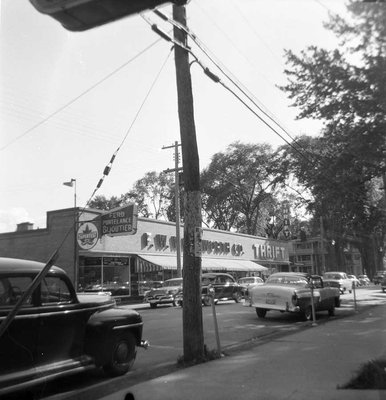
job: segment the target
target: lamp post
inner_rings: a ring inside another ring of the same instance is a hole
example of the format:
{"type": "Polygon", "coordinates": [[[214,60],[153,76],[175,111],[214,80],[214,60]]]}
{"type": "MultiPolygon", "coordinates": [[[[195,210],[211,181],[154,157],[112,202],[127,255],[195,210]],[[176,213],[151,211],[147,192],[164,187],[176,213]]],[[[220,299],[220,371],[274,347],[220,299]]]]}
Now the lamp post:
{"type": "Polygon", "coordinates": [[[69,181],[63,183],[63,185],[74,188],[74,223],[73,221],[74,228],[73,226],[74,233],[73,231],[74,237],[74,286],[77,291],[78,287],[78,251],[76,235],[77,233],[77,228],[78,216],[76,208],[77,206],[76,182],[76,181],[77,180],[73,178],[69,181]]]}

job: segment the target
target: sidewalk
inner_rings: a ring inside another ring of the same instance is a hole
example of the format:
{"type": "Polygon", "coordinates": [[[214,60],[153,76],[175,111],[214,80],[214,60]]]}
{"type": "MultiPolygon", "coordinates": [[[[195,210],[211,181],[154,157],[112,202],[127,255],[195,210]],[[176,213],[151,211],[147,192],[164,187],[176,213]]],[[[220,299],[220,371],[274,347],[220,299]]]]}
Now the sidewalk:
{"type": "Polygon", "coordinates": [[[184,399],[193,400],[226,400],[230,399],[251,400],[289,400],[313,400],[352,399],[365,400],[386,399],[386,391],[370,390],[353,390],[337,389],[337,385],[342,385],[348,382],[362,364],[386,354],[386,304],[365,309],[346,318],[333,320],[323,324],[310,327],[301,332],[261,344],[220,359],[181,370],[131,387],[125,390],[103,398],[103,400],[162,400],[179,400],[184,399]]]}

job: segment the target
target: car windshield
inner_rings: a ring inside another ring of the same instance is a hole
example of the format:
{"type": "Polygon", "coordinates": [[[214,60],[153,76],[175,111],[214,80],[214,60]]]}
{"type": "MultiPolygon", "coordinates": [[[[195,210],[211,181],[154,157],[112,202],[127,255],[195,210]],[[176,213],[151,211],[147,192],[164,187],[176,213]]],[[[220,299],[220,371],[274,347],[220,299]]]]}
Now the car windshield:
{"type": "Polygon", "coordinates": [[[305,277],[297,276],[289,276],[279,275],[277,276],[273,276],[269,277],[266,283],[269,284],[275,284],[294,285],[304,285],[308,283],[307,279],[305,277]]]}
{"type": "Polygon", "coordinates": [[[339,274],[325,274],[325,278],[331,279],[335,279],[340,280],[338,279],[343,279],[343,277],[339,274]]]}
{"type": "Polygon", "coordinates": [[[254,278],[243,278],[239,280],[239,283],[254,283],[259,280],[257,280],[254,278]]]}

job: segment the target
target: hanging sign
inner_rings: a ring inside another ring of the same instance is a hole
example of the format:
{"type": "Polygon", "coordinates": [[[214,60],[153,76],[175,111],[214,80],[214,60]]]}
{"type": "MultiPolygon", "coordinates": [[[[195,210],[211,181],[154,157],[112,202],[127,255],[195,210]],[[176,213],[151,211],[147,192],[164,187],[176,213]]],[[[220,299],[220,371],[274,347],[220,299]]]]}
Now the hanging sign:
{"type": "Polygon", "coordinates": [[[137,218],[138,220],[137,205],[135,204],[130,204],[130,205],[119,208],[112,210],[105,214],[101,216],[101,235],[115,236],[124,235],[134,235],[137,231],[137,218]]]}

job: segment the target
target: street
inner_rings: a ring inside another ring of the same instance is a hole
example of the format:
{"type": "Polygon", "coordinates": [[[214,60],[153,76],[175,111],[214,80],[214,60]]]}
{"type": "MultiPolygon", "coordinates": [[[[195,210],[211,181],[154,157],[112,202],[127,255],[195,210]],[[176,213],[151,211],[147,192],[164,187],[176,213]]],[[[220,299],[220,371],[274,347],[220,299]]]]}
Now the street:
{"type": "MultiPolygon", "coordinates": [[[[137,358],[132,371],[120,378],[106,379],[100,370],[91,371],[68,378],[58,380],[45,386],[39,394],[39,398],[52,399],[94,399],[135,384],[164,374],[176,368],[177,358],[183,354],[182,329],[182,309],[178,307],[165,306],[154,309],[141,305],[140,312],[144,321],[144,332],[143,337],[151,341],[149,350],[138,349],[137,358]]],[[[216,315],[218,323],[221,348],[223,353],[230,355],[243,345],[248,346],[266,342],[281,335],[286,335],[309,328],[311,324],[302,320],[299,316],[286,313],[274,312],[268,312],[265,319],[258,319],[254,309],[232,302],[223,302],[216,305],[216,315]]],[[[371,286],[367,288],[358,288],[355,292],[358,312],[365,307],[386,303],[386,293],[382,293],[380,286],[371,286]]],[[[203,307],[203,315],[205,343],[209,351],[216,349],[216,341],[214,329],[212,307],[203,307]]],[[[354,314],[354,293],[341,295],[342,303],[341,307],[336,309],[336,316],[331,318],[342,318],[354,314]]],[[[317,314],[317,324],[328,323],[329,318],[327,312],[321,312],[317,314]]]]}

